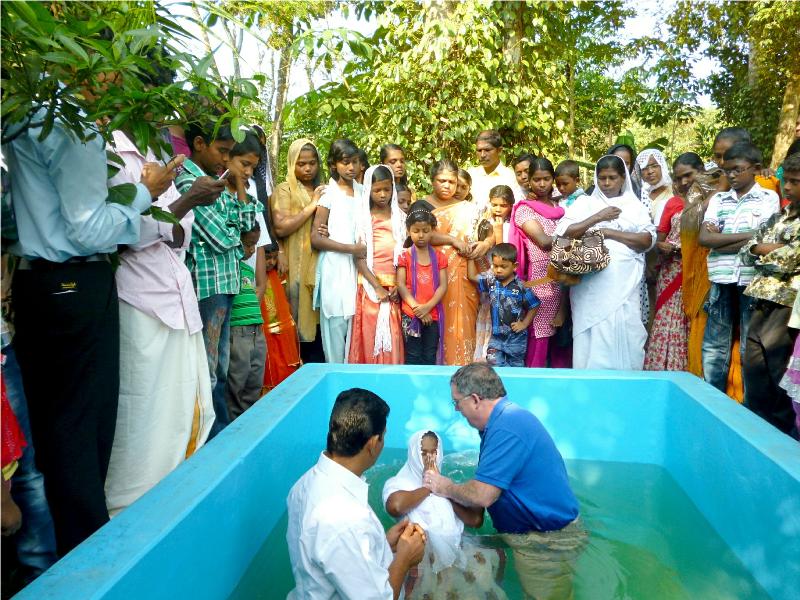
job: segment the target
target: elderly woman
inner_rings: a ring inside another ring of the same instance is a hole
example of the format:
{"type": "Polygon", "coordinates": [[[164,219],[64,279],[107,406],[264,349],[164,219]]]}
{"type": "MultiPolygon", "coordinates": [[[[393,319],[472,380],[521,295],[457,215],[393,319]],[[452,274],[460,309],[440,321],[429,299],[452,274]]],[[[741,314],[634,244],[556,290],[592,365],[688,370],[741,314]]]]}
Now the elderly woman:
{"type": "Polygon", "coordinates": [[[556,234],[571,238],[581,238],[589,229],[599,229],[603,234],[611,259],[610,264],[602,271],[585,276],[570,292],[573,321],[573,368],[621,369],[639,370],[644,364],[644,350],[647,334],[641,319],[640,287],[644,270],[644,254],[654,245],[656,232],[646,208],[633,193],[629,173],[621,158],[614,156],[605,156],[598,161],[595,172],[594,191],[585,201],[570,206],[556,228],[556,234]]]}

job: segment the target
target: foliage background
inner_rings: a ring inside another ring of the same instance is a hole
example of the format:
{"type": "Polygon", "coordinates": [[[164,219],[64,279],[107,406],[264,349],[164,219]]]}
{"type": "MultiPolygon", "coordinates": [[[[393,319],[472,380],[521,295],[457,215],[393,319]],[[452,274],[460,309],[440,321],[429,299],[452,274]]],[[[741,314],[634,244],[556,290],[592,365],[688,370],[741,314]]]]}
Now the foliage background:
{"type": "Polygon", "coordinates": [[[800,3],[762,0],[751,2],[671,0],[663,4],[663,32],[630,31],[627,26],[641,11],[653,11],[656,4],[619,0],[549,2],[470,0],[363,0],[114,0],[102,2],[2,2],[3,54],[2,107],[4,124],[23,121],[42,107],[49,107],[47,119],[63,118],[76,131],[107,136],[118,127],[131,132],[140,146],[154,141],[161,126],[197,118],[261,123],[269,131],[273,168],[279,181],[285,176],[285,153],[291,140],[304,135],[317,140],[324,156],[332,139],[350,136],[376,162],[380,145],[390,141],[406,147],[413,182],[425,189],[427,166],[444,155],[466,165],[473,162],[474,136],[484,128],[499,128],[506,140],[506,162],[522,151],[544,154],[554,161],[569,157],[592,163],[622,134],[631,133],[640,148],[657,141],[671,158],[691,149],[709,158],[711,139],[720,126],[746,125],[767,157],[779,162],[793,135],[800,93],[800,3]],[[84,96],[80,84],[110,71],[128,73],[122,84],[95,101],[84,96]],[[166,68],[178,72],[177,83],[147,88],[131,75],[166,68]],[[375,25],[367,35],[328,22],[332,14],[365,20],[375,25]],[[706,78],[696,76],[697,63],[711,59],[717,68],[706,78]],[[299,77],[307,79],[308,92],[291,99],[289,90],[299,77]],[[143,47],[165,47],[168,54],[142,59],[143,47]],[[221,59],[230,55],[233,73],[223,78],[221,59]],[[98,37],[104,28],[115,32],[113,42],[98,37]],[[213,103],[198,101],[198,96],[214,98],[213,103]]]}

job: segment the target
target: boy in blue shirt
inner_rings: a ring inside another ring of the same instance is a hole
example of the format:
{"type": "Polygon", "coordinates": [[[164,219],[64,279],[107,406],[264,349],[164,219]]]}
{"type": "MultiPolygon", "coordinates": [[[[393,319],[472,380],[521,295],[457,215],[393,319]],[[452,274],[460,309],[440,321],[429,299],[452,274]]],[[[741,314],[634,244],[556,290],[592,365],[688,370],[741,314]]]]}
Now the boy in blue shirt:
{"type": "Polygon", "coordinates": [[[468,261],[468,278],[478,286],[479,291],[489,295],[491,307],[492,332],[487,351],[487,362],[495,366],[505,366],[520,367],[524,366],[528,337],[528,331],[540,302],[529,288],[516,276],[517,262],[517,251],[514,245],[505,243],[495,245],[491,255],[492,265],[491,270],[478,274],[473,260],[468,261]]]}

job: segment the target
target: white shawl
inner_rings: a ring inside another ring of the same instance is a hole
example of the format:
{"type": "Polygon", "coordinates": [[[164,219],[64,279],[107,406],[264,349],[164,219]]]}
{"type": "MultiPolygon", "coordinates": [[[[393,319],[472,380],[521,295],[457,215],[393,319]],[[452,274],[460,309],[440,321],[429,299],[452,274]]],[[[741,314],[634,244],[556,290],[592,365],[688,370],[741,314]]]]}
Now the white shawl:
{"type": "MultiPolygon", "coordinates": [[[[433,570],[437,572],[454,565],[464,570],[466,563],[466,558],[461,547],[461,542],[464,526],[463,522],[457,517],[449,500],[435,495],[430,495],[407,515],[411,521],[420,524],[425,530],[434,559],[433,570]]],[[[422,437],[429,431],[425,429],[415,433],[409,440],[407,461],[395,476],[386,481],[383,491],[383,499],[384,505],[391,494],[397,491],[412,491],[422,487],[423,467],[421,448],[422,437]]],[[[438,442],[436,465],[440,470],[443,460],[442,440],[435,432],[438,442]]]]}
{"type": "Polygon", "coordinates": [[[647,207],[656,226],[659,224],[666,202],[666,201],[659,202],[657,206],[654,206],[651,196],[652,190],[665,187],[670,191],[672,184],[669,167],[666,158],[662,152],[656,149],[645,149],[636,157],[636,162],[640,170],[644,169],[651,157],[655,158],[661,169],[661,179],[654,185],[648,184],[642,176],[641,201],[647,207]]]}
{"type": "MultiPolygon", "coordinates": [[[[606,239],[605,243],[611,257],[610,266],[599,272],[583,276],[581,282],[570,290],[570,300],[573,307],[573,336],[577,335],[608,318],[634,293],[638,296],[645,265],[644,253],[636,252],[620,242],[606,239]]],[[[633,233],[648,232],[651,236],[651,247],[655,243],[656,231],[647,209],[634,194],[629,174],[623,163],[625,181],[621,194],[611,199],[600,190],[595,169],[593,194],[569,206],[556,229],[556,235],[562,235],[570,225],[581,222],[610,205],[621,209],[621,215],[613,221],[599,223],[596,228],[604,228],[633,233]]],[[[620,157],[614,157],[621,162],[620,157]]]]}

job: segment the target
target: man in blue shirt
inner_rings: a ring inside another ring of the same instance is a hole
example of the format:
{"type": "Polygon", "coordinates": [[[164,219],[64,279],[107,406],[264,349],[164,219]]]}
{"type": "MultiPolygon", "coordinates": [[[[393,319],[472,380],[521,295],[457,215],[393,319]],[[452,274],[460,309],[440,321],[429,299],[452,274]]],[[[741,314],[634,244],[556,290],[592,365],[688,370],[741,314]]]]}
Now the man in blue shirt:
{"type": "Polygon", "coordinates": [[[464,505],[487,508],[495,527],[509,546],[513,549],[518,572],[525,592],[533,598],[570,598],[572,566],[586,536],[578,518],[578,503],[570,487],[564,461],[549,434],[535,415],[508,401],[503,383],[491,367],[485,363],[473,363],[459,369],[451,378],[451,393],[455,407],[480,434],[481,440],[479,462],[474,479],[458,484],[434,471],[425,472],[424,483],[434,494],[451,499],[464,505]]]}
{"type": "Polygon", "coordinates": [[[119,245],[138,242],[141,212],[172,183],[180,158],[167,165],[147,164],[130,205],[107,202],[107,155],[99,137],[83,144],[58,121],[47,138],[40,140],[41,127],[28,128],[3,148],[8,161],[12,202],[18,238],[9,251],[19,258],[13,280],[12,302],[15,330],[14,345],[28,402],[33,441],[55,527],[58,554],[64,555],[107,521],[104,485],[115,430],[120,372],[118,300],[110,256],[119,245]]]}

